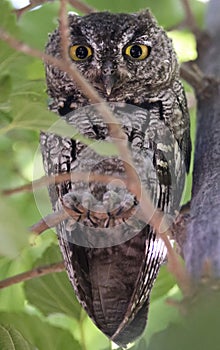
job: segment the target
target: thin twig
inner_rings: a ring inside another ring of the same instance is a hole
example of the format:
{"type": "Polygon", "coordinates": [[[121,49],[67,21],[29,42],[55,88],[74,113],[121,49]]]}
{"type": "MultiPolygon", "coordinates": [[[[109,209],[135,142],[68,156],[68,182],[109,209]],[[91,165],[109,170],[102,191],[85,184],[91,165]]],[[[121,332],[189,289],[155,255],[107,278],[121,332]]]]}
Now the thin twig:
{"type": "Polygon", "coordinates": [[[15,276],[10,277],[4,280],[0,281],[0,289],[2,289],[21,282],[46,275],[47,274],[60,272],[64,271],[64,264],[63,262],[59,262],[50,265],[38,267],[38,268],[22,273],[15,276]]]}
{"type": "Polygon", "coordinates": [[[68,212],[64,210],[59,210],[61,211],[58,211],[48,215],[35,224],[30,227],[30,231],[38,235],[51,228],[56,226],[61,222],[64,220],[69,218],[69,214],[68,212]]]}
{"type": "Polygon", "coordinates": [[[60,0],[59,20],[59,29],[61,37],[60,43],[61,49],[61,54],[64,61],[68,62],[69,60],[68,50],[69,44],[69,28],[68,24],[67,7],[67,1],[69,0],[60,0]]]}
{"type": "Polygon", "coordinates": [[[118,180],[117,186],[121,187],[127,186],[128,180],[125,178],[117,176],[106,175],[89,172],[72,172],[68,173],[63,173],[56,175],[44,176],[36,180],[31,183],[11,189],[7,189],[2,191],[2,195],[10,195],[23,192],[25,191],[30,192],[37,189],[47,186],[61,183],[67,181],[78,182],[78,181],[87,183],[92,182],[96,182],[109,183],[113,180],[116,185],[116,180],[118,180]]]}

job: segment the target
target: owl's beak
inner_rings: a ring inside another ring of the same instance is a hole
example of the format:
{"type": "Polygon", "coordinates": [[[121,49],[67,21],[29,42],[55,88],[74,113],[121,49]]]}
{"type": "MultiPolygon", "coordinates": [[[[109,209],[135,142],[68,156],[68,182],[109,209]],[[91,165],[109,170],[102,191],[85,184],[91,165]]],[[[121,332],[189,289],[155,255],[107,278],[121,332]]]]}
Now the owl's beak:
{"type": "Polygon", "coordinates": [[[111,60],[107,59],[104,63],[102,67],[102,71],[101,76],[103,85],[108,96],[110,96],[111,93],[116,81],[116,68],[111,60]]]}
{"type": "Polygon", "coordinates": [[[112,75],[103,75],[102,78],[103,84],[106,92],[109,97],[111,93],[116,80],[115,75],[111,74],[112,75]]]}

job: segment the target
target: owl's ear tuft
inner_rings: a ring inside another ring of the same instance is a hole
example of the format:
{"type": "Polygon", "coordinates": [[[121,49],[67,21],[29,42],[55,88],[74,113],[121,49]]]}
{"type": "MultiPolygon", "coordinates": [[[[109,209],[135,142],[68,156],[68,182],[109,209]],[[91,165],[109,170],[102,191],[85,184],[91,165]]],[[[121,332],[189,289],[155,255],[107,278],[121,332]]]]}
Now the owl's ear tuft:
{"type": "MultiPolygon", "coordinates": [[[[76,14],[77,13],[72,12],[68,12],[68,21],[69,25],[79,24],[77,23],[80,21],[81,17],[76,14]]],[[[57,22],[58,20],[58,24],[60,24],[60,20],[58,17],[57,22]]]]}
{"type": "Polygon", "coordinates": [[[157,22],[151,11],[148,9],[146,9],[142,11],[138,13],[137,12],[137,16],[140,22],[147,22],[152,24],[157,25],[157,22]]]}
{"type": "Polygon", "coordinates": [[[70,25],[74,24],[78,24],[81,18],[80,16],[73,12],[68,12],[68,20],[70,25]]]}

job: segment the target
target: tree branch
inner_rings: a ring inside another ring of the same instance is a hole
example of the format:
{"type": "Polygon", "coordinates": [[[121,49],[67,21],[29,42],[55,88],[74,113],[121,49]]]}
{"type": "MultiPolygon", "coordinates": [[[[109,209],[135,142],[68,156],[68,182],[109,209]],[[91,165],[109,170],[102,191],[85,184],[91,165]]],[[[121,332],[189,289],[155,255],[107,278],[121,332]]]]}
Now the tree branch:
{"type": "Polygon", "coordinates": [[[59,262],[50,265],[38,267],[38,268],[28,271],[25,272],[12,277],[10,277],[4,280],[0,281],[0,289],[2,289],[21,282],[46,275],[47,274],[64,271],[64,264],[63,262],[59,262]]]}
{"type": "Polygon", "coordinates": [[[220,4],[219,0],[211,0],[208,7],[208,12],[206,16],[206,28],[210,39],[205,42],[198,42],[199,54],[198,61],[198,65],[205,75],[210,75],[215,77],[215,83],[211,90],[211,94],[201,96],[197,90],[198,105],[197,126],[197,134],[195,152],[195,160],[193,178],[193,184],[190,217],[190,221],[187,228],[187,239],[184,248],[184,257],[188,271],[196,281],[200,279],[205,261],[209,261],[212,266],[214,274],[216,278],[220,278],[220,177],[220,79],[220,43],[219,39],[220,35],[220,23],[219,18],[220,8],[220,4]]]}
{"type": "Polygon", "coordinates": [[[193,62],[186,62],[188,63],[183,63],[180,68],[180,73],[181,77],[193,87],[196,92],[196,96],[200,96],[201,99],[208,97],[209,97],[213,94],[213,90],[215,89],[218,82],[217,78],[213,76],[209,76],[205,75],[199,67],[197,63],[193,62]]]}
{"type": "Polygon", "coordinates": [[[128,180],[125,178],[117,176],[113,176],[93,173],[91,172],[71,172],[69,173],[62,173],[58,175],[56,175],[44,176],[36,180],[31,183],[11,189],[6,189],[2,191],[3,196],[4,195],[10,195],[26,191],[30,192],[31,191],[36,190],[40,188],[54,184],[58,184],[67,181],[71,181],[75,182],[82,181],[87,183],[91,181],[95,181],[105,183],[109,183],[109,182],[118,180],[118,186],[127,186],[128,180]]]}

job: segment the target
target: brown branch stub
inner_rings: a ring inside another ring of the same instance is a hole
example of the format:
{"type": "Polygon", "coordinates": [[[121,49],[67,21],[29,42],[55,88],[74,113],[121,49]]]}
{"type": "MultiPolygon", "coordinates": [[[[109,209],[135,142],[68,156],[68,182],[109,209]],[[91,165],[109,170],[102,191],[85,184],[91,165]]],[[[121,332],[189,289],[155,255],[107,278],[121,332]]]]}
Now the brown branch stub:
{"type": "Polygon", "coordinates": [[[219,83],[217,79],[213,76],[207,76],[199,69],[198,65],[194,62],[188,61],[190,62],[184,63],[182,64],[180,68],[180,73],[181,77],[189,83],[194,89],[196,93],[197,97],[201,98],[202,99],[211,97],[214,91],[219,83]]]}
{"type": "Polygon", "coordinates": [[[0,281],[0,289],[2,289],[18,283],[19,283],[35,278],[43,276],[47,274],[60,272],[64,271],[64,264],[63,262],[60,262],[45,266],[43,266],[34,269],[8,278],[4,280],[0,281]]]}
{"type": "Polygon", "coordinates": [[[59,210],[61,211],[58,211],[48,215],[38,222],[30,227],[30,231],[38,235],[51,228],[56,226],[61,222],[66,219],[70,217],[69,216],[68,212],[64,210],[59,210]]]}
{"type": "Polygon", "coordinates": [[[193,13],[190,5],[189,0],[181,0],[181,2],[185,12],[185,18],[186,16],[185,22],[186,24],[189,28],[194,34],[196,37],[200,36],[200,32],[201,32],[197,24],[195,17],[193,13]]]}
{"type": "Polygon", "coordinates": [[[171,228],[172,233],[172,237],[175,241],[177,244],[177,250],[179,254],[183,257],[184,256],[183,251],[186,240],[187,225],[189,224],[190,220],[190,202],[187,203],[181,207],[180,211],[177,216],[171,228]]]}

